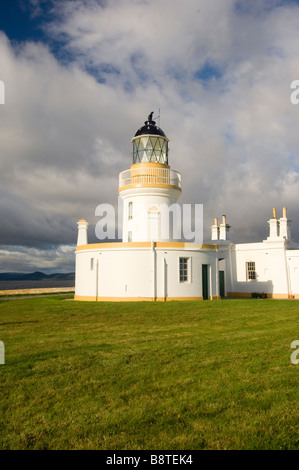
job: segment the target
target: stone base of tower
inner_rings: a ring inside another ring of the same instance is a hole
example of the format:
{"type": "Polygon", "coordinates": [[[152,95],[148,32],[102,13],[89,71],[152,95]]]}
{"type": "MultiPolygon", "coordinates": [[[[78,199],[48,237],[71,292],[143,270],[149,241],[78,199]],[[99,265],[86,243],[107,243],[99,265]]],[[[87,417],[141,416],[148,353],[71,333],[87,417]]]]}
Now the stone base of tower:
{"type": "Polygon", "coordinates": [[[215,255],[216,245],[198,245],[190,243],[149,242],[130,243],[109,243],[93,244],[77,246],[76,255],[75,301],[155,301],[188,300],[219,299],[218,267],[215,255]]]}

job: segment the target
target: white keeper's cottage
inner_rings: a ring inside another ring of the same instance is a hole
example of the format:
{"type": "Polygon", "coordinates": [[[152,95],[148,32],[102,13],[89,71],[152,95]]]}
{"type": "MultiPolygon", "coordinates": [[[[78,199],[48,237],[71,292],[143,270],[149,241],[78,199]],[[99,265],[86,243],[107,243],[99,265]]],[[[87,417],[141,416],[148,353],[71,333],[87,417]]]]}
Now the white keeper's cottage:
{"type": "Polygon", "coordinates": [[[76,254],[75,300],[90,301],[151,301],[220,299],[222,297],[241,297],[264,296],[275,298],[299,298],[299,245],[291,240],[290,221],[285,207],[281,218],[277,219],[275,209],[269,223],[269,238],[259,243],[234,244],[230,242],[229,231],[230,227],[223,215],[220,225],[217,218],[211,228],[211,242],[207,244],[186,243],[175,240],[171,210],[162,210],[169,208],[179,200],[182,188],[180,173],[171,169],[168,163],[168,139],[162,129],[155,125],[151,113],[142,127],[138,129],[133,139],[133,164],[119,175],[119,194],[123,201],[123,235],[122,242],[88,244],[87,232],[88,222],[82,218],[78,223],[78,236],[76,254]],[[166,225],[169,229],[167,239],[163,229],[166,225]]]}

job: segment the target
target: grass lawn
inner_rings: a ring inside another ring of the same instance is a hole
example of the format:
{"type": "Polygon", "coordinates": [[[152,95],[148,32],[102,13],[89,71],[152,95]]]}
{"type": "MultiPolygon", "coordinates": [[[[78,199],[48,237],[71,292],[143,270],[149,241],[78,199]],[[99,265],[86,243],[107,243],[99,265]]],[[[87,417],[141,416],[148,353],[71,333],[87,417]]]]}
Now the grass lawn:
{"type": "Polygon", "coordinates": [[[299,338],[299,302],[288,300],[233,300],[194,302],[168,302],[106,303],[66,301],[64,296],[4,301],[0,299],[0,338],[5,344],[5,365],[0,365],[0,449],[128,449],[132,450],[261,449],[298,449],[298,426],[299,366],[291,363],[291,342],[299,338]]]}

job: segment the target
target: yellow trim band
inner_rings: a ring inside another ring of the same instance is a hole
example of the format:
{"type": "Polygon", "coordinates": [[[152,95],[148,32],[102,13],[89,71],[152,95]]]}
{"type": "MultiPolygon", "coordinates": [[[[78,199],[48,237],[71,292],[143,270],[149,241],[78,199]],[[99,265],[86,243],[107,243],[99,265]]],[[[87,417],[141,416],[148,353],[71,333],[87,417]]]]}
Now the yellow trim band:
{"type": "MultiPolygon", "coordinates": [[[[275,293],[265,293],[267,299],[299,299],[299,294],[296,295],[275,293]]],[[[231,298],[235,297],[236,298],[252,298],[252,293],[250,292],[227,292],[227,297],[231,298]]]]}
{"type": "MultiPolygon", "coordinates": [[[[117,249],[121,248],[125,249],[130,248],[152,248],[152,242],[108,242],[106,243],[99,243],[83,245],[79,245],[76,247],[76,251],[101,249],[117,249]]],[[[153,248],[164,248],[192,249],[199,250],[197,249],[208,250],[215,250],[219,247],[215,244],[196,244],[181,242],[153,242],[153,248]]]]}
{"type": "Polygon", "coordinates": [[[137,163],[130,166],[130,169],[147,168],[170,168],[170,166],[166,164],[159,163],[153,162],[146,162],[142,163],[137,163]]]}
{"type": "Polygon", "coordinates": [[[85,296],[75,295],[74,298],[75,302],[76,300],[79,301],[97,301],[97,297],[95,296],[85,296]]]}
{"type": "Polygon", "coordinates": [[[251,291],[250,293],[246,292],[245,293],[243,292],[227,292],[227,297],[232,298],[230,297],[243,298],[251,298],[252,296],[251,291]]]}
{"type": "Polygon", "coordinates": [[[116,302],[149,301],[151,302],[156,301],[203,301],[203,297],[169,297],[165,298],[161,297],[156,298],[150,297],[105,297],[85,296],[75,295],[73,300],[80,301],[107,301],[112,302],[110,301],[116,302]]]}
{"type": "Polygon", "coordinates": [[[162,297],[155,300],[160,301],[185,301],[183,300],[190,301],[203,301],[203,297],[170,297],[164,298],[162,297]]]}
{"type": "Polygon", "coordinates": [[[191,249],[214,250],[218,249],[218,245],[214,244],[200,244],[184,242],[153,242],[155,243],[155,247],[160,248],[184,248],[191,249]]]}
{"type": "Polygon", "coordinates": [[[151,242],[109,242],[105,243],[97,243],[93,244],[81,245],[77,246],[76,249],[77,251],[86,250],[102,249],[106,249],[131,248],[150,248],[151,246],[151,242]]]}
{"type": "Polygon", "coordinates": [[[159,188],[174,189],[180,191],[181,191],[181,188],[178,186],[165,184],[147,183],[135,183],[137,184],[132,184],[124,186],[123,185],[120,189],[119,187],[119,192],[129,189],[136,188],[159,188]]]}

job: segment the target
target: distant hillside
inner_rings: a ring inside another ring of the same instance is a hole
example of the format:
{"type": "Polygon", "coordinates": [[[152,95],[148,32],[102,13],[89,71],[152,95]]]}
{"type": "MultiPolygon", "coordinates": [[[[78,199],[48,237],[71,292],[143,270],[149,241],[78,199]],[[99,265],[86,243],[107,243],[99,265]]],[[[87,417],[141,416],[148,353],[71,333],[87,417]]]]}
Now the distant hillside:
{"type": "Polygon", "coordinates": [[[75,280],[75,273],[60,273],[50,274],[48,275],[44,273],[37,271],[36,272],[27,274],[23,273],[16,273],[12,272],[8,273],[0,273],[0,281],[15,281],[46,280],[75,280]]]}

